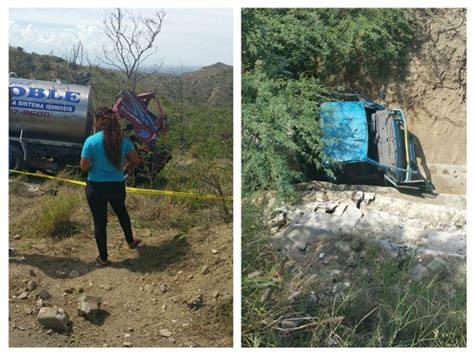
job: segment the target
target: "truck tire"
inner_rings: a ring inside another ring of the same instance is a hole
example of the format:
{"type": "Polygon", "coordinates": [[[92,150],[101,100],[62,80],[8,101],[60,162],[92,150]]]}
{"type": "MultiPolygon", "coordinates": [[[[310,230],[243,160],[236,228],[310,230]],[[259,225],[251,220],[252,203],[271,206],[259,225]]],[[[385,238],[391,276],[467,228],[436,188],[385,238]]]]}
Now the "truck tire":
{"type": "Polygon", "coordinates": [[[21,171],[24,170],[25,166],[26,165],[24,160],[23,159],[23,152],[20,146],[16,144],[10,144],[9,148],[10,150],[9,169],[21,171]]]}

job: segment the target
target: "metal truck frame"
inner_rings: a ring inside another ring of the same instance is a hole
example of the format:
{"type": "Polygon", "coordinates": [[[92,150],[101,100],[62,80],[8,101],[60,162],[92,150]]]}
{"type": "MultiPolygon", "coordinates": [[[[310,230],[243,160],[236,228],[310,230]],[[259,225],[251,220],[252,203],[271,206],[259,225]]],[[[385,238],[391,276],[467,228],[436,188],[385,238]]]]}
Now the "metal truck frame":
{"type": "MultiPolygon", "coordinates": [[[[10,170],[40,170],[56,173],[62,166],[78,166],[82,147],[85,140],[92,132],[93,120],[93,110],[91,96],[91,87],[87,85],[34,80],[11,77],[9,83],[9,99],[10,103],[9,122],[9,130],[10,170]]],[[[166,116],[158,99],[153,92],[137,95],[129,91],[124,91],[113,105],[113,111],[129,123],[125,131],[129,131],[131,138],[145,162],[148,170],[158,173],[171,158],[170,149],[166,146],[155,147],[156,140],[163,134],[167,133],[168,127],[166,116]],[[148,108],[150,101],[155,101],[159,116],[155,116],[148,108]]]]}
{"type": "Polygon", "coordinates": [[[361,183],[388,184],[400,189],[411,189],[432,192],[434,188],[433,184],[420,173],[416,160],[413,138],[409,131],[404,114],[401,109],[388,109],[382,105],[371,101],[357,94],[339,94],[340,97],[350,98],[348,101],[336,101],[323,103],[320,108],[321,128],[324,154],[327,158],[323,165],[333,170],[336,182],[361,183]]]}

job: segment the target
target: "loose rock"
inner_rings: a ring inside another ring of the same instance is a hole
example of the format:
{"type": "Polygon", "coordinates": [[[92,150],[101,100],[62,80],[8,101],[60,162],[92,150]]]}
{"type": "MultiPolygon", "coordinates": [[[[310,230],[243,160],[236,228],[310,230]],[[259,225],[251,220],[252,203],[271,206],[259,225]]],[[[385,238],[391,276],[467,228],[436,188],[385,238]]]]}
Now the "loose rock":
{"type": "Polygon", "coordinates": [[[22,292],[16,297],[21,300],[26,299],[27,299],[29,294],[27,294],[29,293],[25,291],[23,292],[22,292]]]}
{"type": "Polygon", "coordinates": [[[357,208],[360,208],[361,202],[363,201],[364,197],[364,192],[362,191],[357,191],[352,194],[351,198],[355,203],[357,208]]]}
{"type": "Polygon", "coordinates": [[[288,223],[288,219],[287,212],[281,210],[277,210],[272,212],[270,221],[269,222],[269,226],[272,228],[277,228],[279,229],[284,226],[288,223]]]}
{"type": "Polygon", "coordinates": [[[172,332],[170,330],[166,329],[160,329],[159,334],[160,336],[168,338],[172,336],[172,332]]]}
{"type": "Polygon", "coordinates": [[[321,202],[317,204],[314,210],[316,212],[321,212],[330,214],[334,213],[336,209],[339,205],[339,202],[330,201],[328,202],[321,202]]]}
{"type": "Polygon", "coordinates": [[[36,280],[30,280],[29,282],[28,280],[27,288],[29,292],[30,292],[36,289],[38,285],[35,281],[36,280]]]}
{"type": "Polygon", "coordinates": [[[267,206],[268,209],[273,209],[276,205],[277,201],[275,197],[271,197],[268,201],[267,206]]]}
{"type": "Polygon", "coordinates": [[[100,312],[102,303],[102,299],[99,297],[84,295],[78,298],[78,315],[83,316],[91,320],[95,320],[98,313],[100,312]]]}
{"type": "Polygon", "coordinates": [[[368,202],[367,203],[371,202],[375,200],[375,193],[367,192],[365,192],[364,200],[368,202]]]}
{"type": "Polygon", "coordinates": [[[205,275],[209,273],[209,267],[208,265],[204,265],[201,271],[202,274],[205,275]]]}
{"type": "Polygon", "coordinates": [[[51,296],[49,292],[47,290],[43,289],[38,293],[37,297],[40,299],[45,300],[50,298],[51,296]]]}
{"type": "Polygon", "coordinates": [[[46,328],[58,331],[70,331],[70,321],[68,317],[62,308],[54,307],[42,307],[39,312],[37,316],[37,321],[41,324],[46,328]]]}
{"type": "Polygon", "coordinates": [[[273,235],[277,233],[279,233],[277,232],[281,229],[277,227],[273,227],[271,228],[270,229],[270,233],[273,235]]]}
{"type": "Polygon", "coordinates": [[[100,287],[105,290],[108,291],[112,290],[113,287],[109,284],[103,284],[105,285],[101,285],[100,287]]]}
{"type": "Polygon", "coordinates": [[[297,241],[295,242],[294,243],[294,247],[298,249],[303,252],[306,251],[307,247],[307,244],[303,242],[297,241]]]}
{"type": "Polygon", "coordinates": [[[202,295],[198,295],[191,300],[186,302],[189,309],[190,308],[192,310],[196,310],[200,309],[203,305],[203,300],[202,295]]]}

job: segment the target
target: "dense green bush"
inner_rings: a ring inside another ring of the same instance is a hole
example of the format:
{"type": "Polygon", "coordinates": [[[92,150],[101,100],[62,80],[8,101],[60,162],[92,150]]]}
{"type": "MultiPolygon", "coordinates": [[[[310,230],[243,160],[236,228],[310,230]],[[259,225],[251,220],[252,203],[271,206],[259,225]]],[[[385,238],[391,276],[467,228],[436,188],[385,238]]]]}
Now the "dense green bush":
{"type": "Polygon", "coordinates": [[[325,91],[316,79],[308,78],[281,80],[274,80],[261,70],[256,70],[243,75],[243,96],[246,101],[242,108],[242,170],[244,191],[253,191],[261,189],[275,189],[287,193],[291,192],[291,186],[289,182],[301,177],[301,170],[298,164],[298,157],[303,157],[304,161],[319,165],[318,155],[321,149],[318,137],[319,125],[315,118],[318,114],[318,96],[325,91]]]}
{"type": "Polygon", "coordinates": [[[255,70],[259,59],[264,63],[263,70],[272,77],[289,78],[299,78],[303,76],[311,76],[331,87],[338,84],[347,84],[350,79],[360,79],[367,75],[369,81],[379,76],[383,78],[393,73],[394,68],[403,69],[409,58],[409,51],[416,39],[418,24],[413,19],[412,10],[400,9],[244,9],[242,15],[242,64],[244,72],[255,70]]]}

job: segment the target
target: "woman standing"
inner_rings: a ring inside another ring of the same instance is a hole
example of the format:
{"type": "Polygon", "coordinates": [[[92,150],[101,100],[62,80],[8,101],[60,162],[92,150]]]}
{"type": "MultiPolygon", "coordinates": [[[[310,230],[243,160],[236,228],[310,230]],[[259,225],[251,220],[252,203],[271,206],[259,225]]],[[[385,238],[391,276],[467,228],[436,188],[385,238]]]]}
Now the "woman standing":
{"type": "Polygon", "coordinates": [[[86,139],[82,150],[80,166],[82,171],[88,172],[86,191],[86,197],[91,210],[94,222],[95,237],[99,253],[95,263],[99,267],[104,267],[108,265],[107,238],[106,230],[107,222],[107,202],[111,205],[118,218],[128,244],[132,250],[141,243],[141,239],[134,239],[129,216],[125,206],[125,195],[124,170],[129,170],[139,165],[141,161],[130,140],[123,137],[121,128],[117,118],[113,111],[107,108],[100,108],[96,111],[94,125],[96,133],[86,139]]]}

